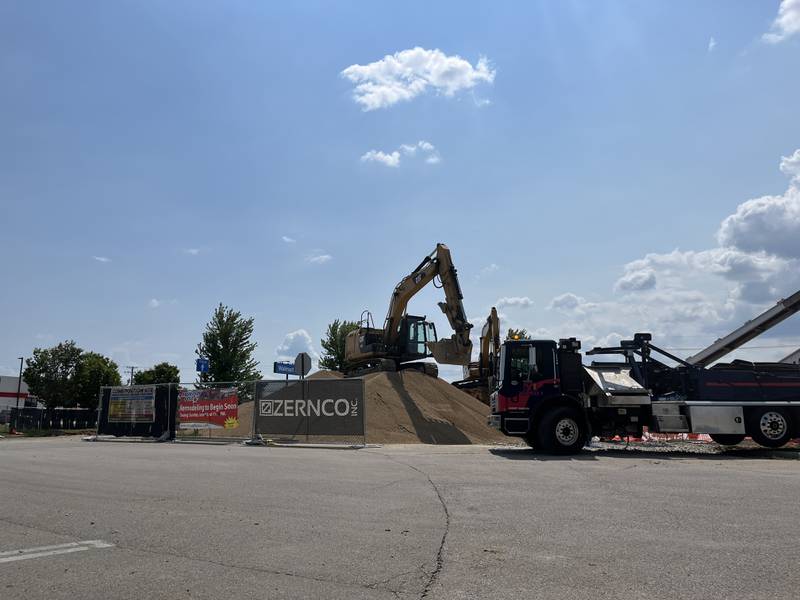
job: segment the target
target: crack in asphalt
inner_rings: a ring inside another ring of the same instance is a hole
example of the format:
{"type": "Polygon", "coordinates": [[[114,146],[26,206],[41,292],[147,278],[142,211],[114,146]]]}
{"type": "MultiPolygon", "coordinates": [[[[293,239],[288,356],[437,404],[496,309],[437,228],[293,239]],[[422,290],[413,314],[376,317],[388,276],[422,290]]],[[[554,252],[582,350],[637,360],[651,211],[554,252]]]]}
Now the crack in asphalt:
{"type": "Polygon", "coordinates": [[[412,465],[396,459],[388,455],[378,452],[373,452],[383,456],[391,461],[405,466],[424,476],[432,487],[435,492],[440,503],[445,517],[445,526],[437,552],[435,563],[435,567],[429,576],[429,578],[420,595],[420,599],[427,598],[432,588],[443,569],[444,565],[444,552],[446,543],[450,528],[451,520],[449,509],[439,488],[428,473],[412,465]]]}

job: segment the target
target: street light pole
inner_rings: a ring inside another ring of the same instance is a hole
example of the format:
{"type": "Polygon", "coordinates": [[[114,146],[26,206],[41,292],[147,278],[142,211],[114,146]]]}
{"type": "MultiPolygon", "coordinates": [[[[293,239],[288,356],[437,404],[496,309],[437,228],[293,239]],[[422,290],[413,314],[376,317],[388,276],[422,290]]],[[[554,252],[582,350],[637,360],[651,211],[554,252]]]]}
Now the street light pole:
{"type": "Polygon", "coordinates": [[[20,365],[18,382],[18,386],[16,398],[17,417],[19,416],[18,414],[19,404],[21,389],[22,374],[24,357],[19,357],[20,365]]]}

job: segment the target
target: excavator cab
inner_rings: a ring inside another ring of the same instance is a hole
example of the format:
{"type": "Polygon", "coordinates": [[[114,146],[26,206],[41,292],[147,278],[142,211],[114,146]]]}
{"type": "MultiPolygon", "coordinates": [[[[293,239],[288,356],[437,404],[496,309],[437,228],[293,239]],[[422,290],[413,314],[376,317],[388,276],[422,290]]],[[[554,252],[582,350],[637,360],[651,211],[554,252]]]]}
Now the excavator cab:
{"type": "Polygon", "coordinates": [[[399,340],[399,345],[402,357],[400,361],[416,360],[426,358],[433,355],[428,351],[428,343],[434,343],[438,342],[435,326],[433,323],[426,321],[424,317],[409,315],[405,315],[400,324],[401,332],[399,340]]]}
{"type": "Polygon", "coordinates": [[[388,347],[385,343],[385,331],[371,326],[371,316],[362,317],[362,327],[348,334],[345,341],[348,360],[361,365],[360,372],[368,372],[377,367],[381,370],[395,370],[402,363],[424,359],[434,355],[428,348],[438,343],[435,325],[427,321],[424,316],[403,315],[399,322],[396,346],[388,347]]]}

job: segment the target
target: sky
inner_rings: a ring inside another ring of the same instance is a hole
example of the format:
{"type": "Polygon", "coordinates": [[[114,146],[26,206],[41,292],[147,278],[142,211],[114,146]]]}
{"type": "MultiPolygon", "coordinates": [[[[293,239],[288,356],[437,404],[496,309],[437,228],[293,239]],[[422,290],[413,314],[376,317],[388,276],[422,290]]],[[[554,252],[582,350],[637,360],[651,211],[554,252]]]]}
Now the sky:
{"type": "MultiPolygon", "coordinates": [[[[0,298],[0,375],[16,374],[17,358],[67,339],[113,358],[121,368],[169,361],[180,366],[182,381],[194,381],[194,349],[215,306],[220,302],[253,317],[262,373],[270,375],[273,361],[305,350],[317,357],[326,325],[336,318],[356,320],[366,308],[382,323],[394,285],[441,241],[451,248],[476,336],[491,306],[499,307],[502,327],[522,327],[548,340],[577,335],[587,348],[651,330],[655,342],[686,357],[800,287],[800,0],[748,2],[532,1],[515,3],[408,2],[391,6],[379,3],[150,1],[112,2],[1,0],[0,9],[0,246],[4,260],[0,298]]],[[[744,358],[778,359],[800,346],[800,318],[796,316],[736,354],[744,358]]],[[[440,336],[450,334],[432,285],[412,300],[409,311],[434,318],[440,336]]],[[[442,367],[443,376],[458,379],[459,367],[442,367]]]]}

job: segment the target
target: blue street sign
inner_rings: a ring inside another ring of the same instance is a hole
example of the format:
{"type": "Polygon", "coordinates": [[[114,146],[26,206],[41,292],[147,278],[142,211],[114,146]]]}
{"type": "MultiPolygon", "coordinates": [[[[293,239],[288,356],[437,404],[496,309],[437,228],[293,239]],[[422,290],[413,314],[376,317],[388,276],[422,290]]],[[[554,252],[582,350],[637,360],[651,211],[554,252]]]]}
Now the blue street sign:
{"type": "Polygon", "coordinates": [[[273,372],[278,374],[295,375],[295,367],[293,362],[273,362],[273,372]]]}
{"type": "Polygon", "coordinates": [[[209,370],[209,360],[205,358],[197,358],[196,361],[196,371],[200,373],[207,373],[209,370]]]}

